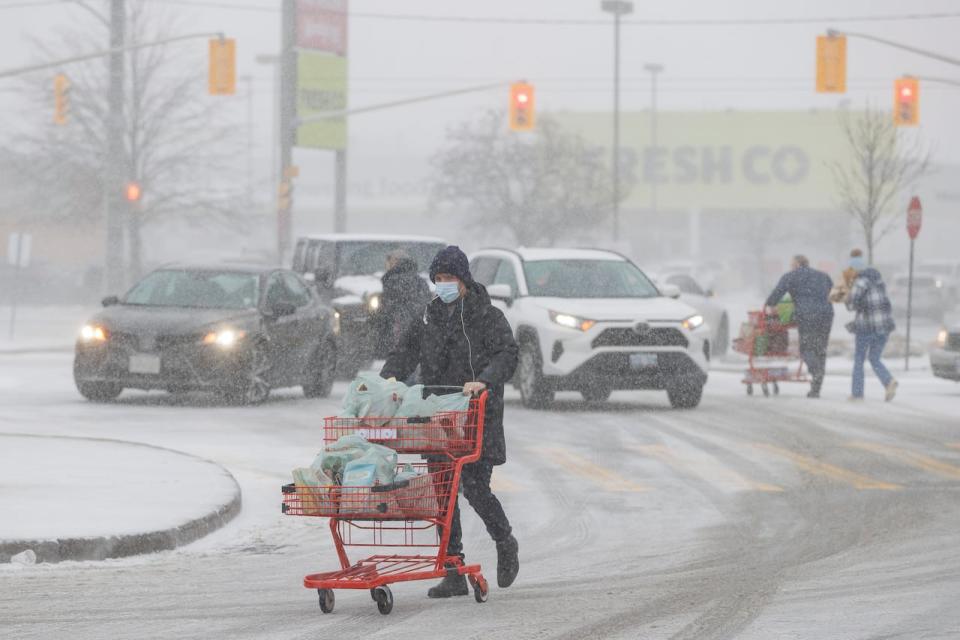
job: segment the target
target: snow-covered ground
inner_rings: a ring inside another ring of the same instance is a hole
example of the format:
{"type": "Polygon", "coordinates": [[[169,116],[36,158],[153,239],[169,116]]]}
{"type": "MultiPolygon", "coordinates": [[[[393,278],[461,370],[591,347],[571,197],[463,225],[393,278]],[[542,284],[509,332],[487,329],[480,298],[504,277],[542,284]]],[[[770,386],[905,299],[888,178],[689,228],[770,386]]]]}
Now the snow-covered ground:
{"type": "MultiPolygon", "coordinates": [[[[955,543],[960,520],[960,386],[932,378],[926,370],[902,373],[899,397],[887,405],[877,380],[869,378],[865,403],[848,403],[849,377],[828,375],[823,400],[807,401],[801,385],[784,385],[780,398],[746,397],[737,372],[714,371],[699,410],[673,412],[662,393],[616,393],[608,404],[583,403],[577,394],[561,394],[550,411],[526,411],[511,391],[506,405],[509,463],[496,469],[493,482],[520,540],[522,569],[516,584],[506,591],[494,587],[486,605],[465,597],[443,602],[426,600],[424,582],[395,585],[395,612],[382,618],[365,592],[338,592],[335,613],[325,617],[301,582],[304,574],[337,567],[325,520],[281,516],[279,485],[289,481],[289,469],[308,463],[320,447],[322,416],[336,412],[337,400],[307,400],[292,389],[253,409],[227,406],[203,396],[126,392],[116,404],[86,404],[72,387],[68,354],[0,355],[0,432],[115,438],[168,447],[219,462],[237,478],[244,492],[244,512],[222,530],[179,550],[117,561],[0,567],[0,638],[146,638],[315,638],[319,637],[678,638],[955,638],[960,625],[960,547],[955,543]]],[[[495,576],[495,550],[477,517],[463,509],[467,560],[481,563],[488,578],[495,576]]],[[[354,547],[351,558],[363,557],[370,550],[354,547]]]]}

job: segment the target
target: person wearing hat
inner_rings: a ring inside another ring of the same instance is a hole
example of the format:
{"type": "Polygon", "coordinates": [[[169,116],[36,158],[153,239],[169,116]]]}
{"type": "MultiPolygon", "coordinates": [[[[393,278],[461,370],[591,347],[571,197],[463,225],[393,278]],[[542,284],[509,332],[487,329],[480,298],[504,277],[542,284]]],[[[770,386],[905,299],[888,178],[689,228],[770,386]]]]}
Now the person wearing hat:
{"type": "MultiPolygon", "coordinates": [[[[511,327],[501,311],[492,305],[485,288],[473,280],[466,255],[456,246],[448,246],[437,254],[430,267],[429,274],[436,287],[436,297],[426,305],[421,319],[409,325],[390,354],[380,373],[383,378],[406,379],[420,366],[420,383],[429,386],[462,386],[464,393],[470,395],[488,391],[481,456],[476,463],[464,466],[461,478],[463,495],[483,521],[490,536],[496,543],[498,557],[497,582],[502,589],[512,584],[519,571],[518,544],[502,506],[490,487],[493,467],[507,462],[503,422],[504,402],[504,385],[512,378],[518,362],[518,349],[511,327]]],[[[435,598],[468,595],[469,589],[465,576],[452,574],[428,591],[428,597],[435,598]]],[[[458,500],[453,516],[447,553],[448,558],[464,558],[458,500]]]]}

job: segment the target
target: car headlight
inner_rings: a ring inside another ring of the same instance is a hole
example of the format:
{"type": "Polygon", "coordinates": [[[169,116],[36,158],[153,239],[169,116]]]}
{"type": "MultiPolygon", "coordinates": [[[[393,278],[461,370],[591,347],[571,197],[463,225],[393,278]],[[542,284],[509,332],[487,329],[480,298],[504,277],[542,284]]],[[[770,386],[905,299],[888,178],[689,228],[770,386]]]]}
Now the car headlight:
{"type": "Polygon", "coordinates": [[[332,318],[332,328],[334,335],[340,335],[341,329],[341,315],[339,311],[334,311],[332,318]]]}
{"type": "Polygon", "coordinates": [[[375,313],[380,309],[381,305],[381,296],[378,294],[372,294],[367,297],[366,304],[368,309],[371,313],[375,313]]]}
{"type": "Polygon", "coordinates": [[[95,343],[108,341],[109,333],[104,327],[97,325],[84,325],[80,332],[80,337],[83,342],[88,343],[95,343]]]}
{"type": "Polygon", "coordinates": [[[682,321],[682,326],[688,330],[693,331],[697,329],[703,325],[705,320],[704,320],[703,316],[698,314],[689,317],[682,321]]]}
{"type": "Polygon", "coordinates": [[[937,346],[942,348],[946,346],[947,341],[948,337],[948,331],[945,329],[941,329],[938,333],[936,342],[937,346]]]}
{"type": "Polygon", "coordinates": [[[550,319],[555,323],[565,327],[586,332],[596,324],[596,321],[583,318],[568,314],[550,311],[550,319]]]}
{"type": "Polygon", "coordinates": [[[245,332],[233,329],[224,329],[212,332],[205,335],[202,341],[204,345],[216,345],[222,348],[227,349],[234,347],[246,334],[245,332]]]}

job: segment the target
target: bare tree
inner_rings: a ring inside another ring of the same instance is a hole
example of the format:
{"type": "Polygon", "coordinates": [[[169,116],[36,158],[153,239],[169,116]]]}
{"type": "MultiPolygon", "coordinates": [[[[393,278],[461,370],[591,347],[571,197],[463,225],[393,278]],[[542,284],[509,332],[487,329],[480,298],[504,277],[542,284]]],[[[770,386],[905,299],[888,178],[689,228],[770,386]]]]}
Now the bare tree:
{"type": "MultiPolygon", "coordinates": [[[[126,54],[124,160],[128,179],[142,185],[142,201],[129,209],[126,221],[131,276],[136,277],[140,270],[143,229],[157,221],[181,217],[194,220],[227,219],[242,211],[243,185],[236,179],[240,134],[223,99],[206,97],[205,61],[186,54],[191,51],[181,43],[130,51],[126,54]]],[[[69,119],[67,126],[52,126],[47,110],[32,115],[33,126],[14,142],[26,158],[22,174],[35,188],[42,211],[49,216],[94,222],[101,219],[105,203],[108,70],[105,58],[70,65],[64,69],[71,81],[69,119]]],[[[44,57],[57,59],[107,48],[109,22],[106,15],[90,4],[80,3],[90,18],[35,44],[44,57]]],[[[127,43],[155,41],[186,31],[142,0],[127,3],[127,43]]],[[[50,78],[30,77],[25,89],[35,95],[34,104],[50,104],[50,78]]]]}
{"type": "Polygon", "coordinates": [[[915,183],[928,170],[929,154],[917,137],[899,136],[890,114],[868,107],[863,113],[843,113],[841,120],[842,131],[852,153],[849,162],[835,162],[831,164],[840,205],[861,226],[867,250],[868,260],[872,265],[875,247],[881,239],[893,229],[898,219],[897,212],[893,206],[898,195],[915,183]]]}
{"type": "Polygon", "coordinates": [[[612,207],[612,176],[604,162],[602,149],[591,147],[581,136],[565,132],[556,121],[548,116],[539,117],[535,131],[529,134],[518,134],[507,129],[505,115],[501,112],[490,112],[478,121],[463,124],[448,133],[446,145],[433,158],[435,173],[431,195],[434,205],[456,205],[468,210],[475,225],[481,227],[499,226],[509,230],[518,244],[526,246],[552,245],[560,239],[594,227],[610,215],[612,207]]]}

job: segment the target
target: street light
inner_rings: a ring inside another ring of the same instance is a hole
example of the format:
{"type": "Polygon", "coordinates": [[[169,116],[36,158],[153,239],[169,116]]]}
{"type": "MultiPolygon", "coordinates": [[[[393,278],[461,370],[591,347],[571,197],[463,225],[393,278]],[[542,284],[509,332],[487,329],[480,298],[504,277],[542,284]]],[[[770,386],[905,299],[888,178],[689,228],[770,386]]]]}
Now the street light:
{"type": "Polygon", "coordinates": [[[617,242],[619,235],[620,178],[620,130],[619,86],[620,78],[620,28],[621,16],[633,13],[633,3],[627,0],[602,0],[601,5],[602,11],[613,14],[614,20],[614,99],[612,169],[613,175],[613,240],[617,242]]]}
{"type": "MultiPolygon", "coordinates": [[[[651,74],[651,104],[650,127],[650,142],[652,157],[656,158],[658,149],[657,130],[657,74],[663,71],[663,65],[651,63],[644,65],[644,69],[651,74]]],[[[652,174],[650,183],[651,213],[657,214],[657,176],[652,174]]]]}

